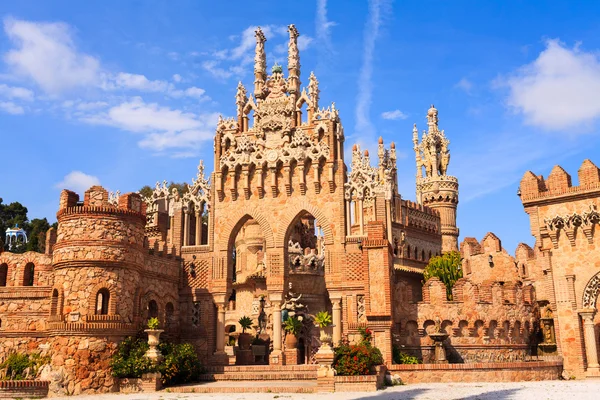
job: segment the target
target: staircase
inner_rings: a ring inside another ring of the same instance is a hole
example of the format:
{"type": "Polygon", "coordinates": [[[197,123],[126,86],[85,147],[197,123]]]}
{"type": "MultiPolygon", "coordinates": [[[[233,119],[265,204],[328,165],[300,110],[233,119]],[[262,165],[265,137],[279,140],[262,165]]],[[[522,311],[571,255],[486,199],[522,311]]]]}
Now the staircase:
{"type": "Polygon", "coordinates": [[[170,388],[170,392],[187,393],[312,393],[317,391],[317,365],[300,365],[278,366],[261,365],[259,366],[217,366],[208,367],[206,373],[201,376],[201,383],[179,386],[170,388]]]}

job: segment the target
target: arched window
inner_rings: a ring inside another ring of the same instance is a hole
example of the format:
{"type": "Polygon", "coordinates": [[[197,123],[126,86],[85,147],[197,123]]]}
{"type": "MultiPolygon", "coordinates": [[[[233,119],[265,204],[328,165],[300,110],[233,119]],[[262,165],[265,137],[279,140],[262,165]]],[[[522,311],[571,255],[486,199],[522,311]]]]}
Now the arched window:
{"type": "Polygon", "coordinates": [[[523,262],[522,267],[522,276],[526,276],[527,274],[526,270],[526,266],[523,262]]]}
{"type": "Polygon", "coordinates": [[[99,290],[96,296],[96,300],[95,315],[108,315],[110,295],[108,289],[104,288],[99,290]]]}
{"type": "Polygon", "coordinates": [[[421,260],[424,261],[425,261],[425,252],[423,249],[421,252],[421,260]]]}
{"type": "Polygon", "coordinates": [[[0,286],[6,286],[7,282],[7,278],[8,266],[6,263],[4,263],[0,265],[0,286]]]}
{"type": "Polygon", "coordinates": [[[148,304],[148,318],[158,318],[159,312],[158,306],[155,300],[150,300],[150,301],[148,304]]]}
{"type": "Polygon", "coordinates": [[[23,285],[24,286],[33,286],[34,284],[35,269],[35,265],[31,262],[26,264],[24,272],[23,285]]]}
{"type": "Polygon", "coordinates": [[[173,304],[170,302],[166,304],[165,309],[165,326],[167,330],[171,328],[174,322],[174,308],[173,304]]]}
{"type": "Polygon", "coordinates": [[[417,260],[418,260],[418,250],[416,246],[414,249],[414,259],[417,260]]]}

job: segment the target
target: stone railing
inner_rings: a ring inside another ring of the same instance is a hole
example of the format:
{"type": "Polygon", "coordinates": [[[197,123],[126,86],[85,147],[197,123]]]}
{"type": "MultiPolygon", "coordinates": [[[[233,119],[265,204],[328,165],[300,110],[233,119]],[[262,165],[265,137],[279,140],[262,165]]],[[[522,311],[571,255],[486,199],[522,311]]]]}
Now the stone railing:
{"type": "Polygon", "coordinates": [[[23,398],[39,398],[48,396],[49,385],[49,381],[21,380],[10,381],[0,381],[0,398],[12,399],[23,398]]]}

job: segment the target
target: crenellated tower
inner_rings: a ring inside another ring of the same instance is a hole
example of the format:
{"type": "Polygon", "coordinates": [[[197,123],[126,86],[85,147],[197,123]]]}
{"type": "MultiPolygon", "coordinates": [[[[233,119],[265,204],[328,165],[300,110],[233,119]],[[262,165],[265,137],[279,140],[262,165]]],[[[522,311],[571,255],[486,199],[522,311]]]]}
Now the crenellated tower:
{"type": "Polygon", "coordinates": [[[417,170],[416,181],[416,197],[418,203],[439,211],[441,220],[442,248],[443,252],[458,250],[458,240],[459,230],[456,225],[456,211],[458,203],[458,178],[447,175],[447,171],[450,159],[450,154],[448,146],[450,142],[445,136],[444,131],[438,128],[438,111],[432,104],[427,114],[428,130],[423,132],[420,144],[416,124],[414,125],[413,134],[414,149],[416,156],[416,166],[417,170]]]}

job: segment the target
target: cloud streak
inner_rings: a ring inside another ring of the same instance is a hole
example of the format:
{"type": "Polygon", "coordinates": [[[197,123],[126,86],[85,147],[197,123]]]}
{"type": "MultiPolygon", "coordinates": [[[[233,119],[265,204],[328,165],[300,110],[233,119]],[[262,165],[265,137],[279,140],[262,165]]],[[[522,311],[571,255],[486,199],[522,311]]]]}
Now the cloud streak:
{"type": "Polygon", "coordinates": [[[382,22],[382,12],[387,5],[385,1],[381,0],[369,0],[369,12],[364,31],[363,60],[357,83],[358,91],[357,102],[355,112],[356,125],[355,128],[355,135],[360,135],[361,137],[372,138],[375,133],[374,128],[370,119],[370,108],[372,101],[372,97],[373,85],[372,81],[373,65],[373,60],[376,42],[382,22]]]}

